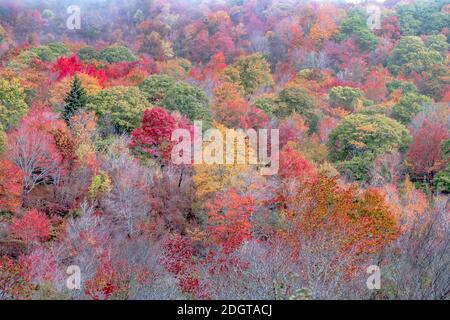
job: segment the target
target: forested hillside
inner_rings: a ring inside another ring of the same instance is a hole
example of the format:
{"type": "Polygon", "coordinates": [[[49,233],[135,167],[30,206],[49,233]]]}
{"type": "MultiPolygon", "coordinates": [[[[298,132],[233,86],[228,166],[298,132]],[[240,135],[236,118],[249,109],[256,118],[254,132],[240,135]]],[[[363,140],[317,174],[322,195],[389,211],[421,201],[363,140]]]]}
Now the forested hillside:
{"type": "Polygon", "coordinates": [[[450,299],[450,84],[449,61],[450,35],[450,4],[449,0],[393,1],[365,3],[361,1],[189,0],[76,0],[18,1],[0,0],[0,299],[450,299]],[[375,266],[381,273],[381,288],[368,286],[368,266],[375,266]],[[203,145],[174,152],[178,144],[203,135],[203,145]],[[261,163],[261,142],[267,138],[265,149],[271,160],[261,163]],[[257,147],[251,143],[251,131],[260,133],[257,147]],[[232,152],[219,144],[218,139],[231,142],[232,152]],[[175,162],[174,157],[197,159],[191,162],[175,162]],[[241,144],[231,136],[233,129],[242,137],[241,144]],[[246,161],[238,162],[240,153],[246,161]],[[264,174],[271,167],[277,171],[264,174]],[[258,162],[249,161],[254,154],[258,162]],[[231,155],[232,162],[222,160],[231,155]]]}

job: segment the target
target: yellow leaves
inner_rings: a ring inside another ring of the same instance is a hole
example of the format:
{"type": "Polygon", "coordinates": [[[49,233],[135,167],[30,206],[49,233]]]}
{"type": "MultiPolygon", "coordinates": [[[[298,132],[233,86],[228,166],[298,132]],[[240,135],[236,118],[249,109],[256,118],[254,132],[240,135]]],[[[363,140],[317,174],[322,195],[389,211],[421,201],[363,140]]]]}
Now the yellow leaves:
{"type": "Polygon", "coordinates": [[[205,232],[201,230],[201,229],[197,227],[193,227],[193,228],[188,227],[186,231],[189,238],[193,241],[204,241],[205,237],[205,232]]]}
{"type": "Polygon", "coordinates": [[[334,116],[334,117],[342,119],[349,115],[351,112],[340,107],[336,107],[338,108],[333,108],[328,111],[334,116]]]}
{"type": "Polygon", "coordinates": [[[105,172],[101,171],[96,175],[92,177],[92,179],[91,184],[88,190],[88,194],[91,199],[95,199],[112,190],[112,184],[111,180],[105,172]]]}
{"type": "MultiPolygon", "coordinates": [[[[255,151],[249,144],[248,140],[245,139],[244,132],[236,133],[236,137],[233,148],[226,145],[227,137],[230,133],[226,127],[215,122],[215,128],[221,132],[224,144],[223,148],[223,164],[200,164],[194,165],[194,169],[195,173],[193,177],[193,181],[196,187],[196,191],[197,196],[200,200],[204,200],[216,192],[227,187],[232,187],[239,190],[247,186],[249,182],[247,178],[250,172],[249,158],[255,155],[255,151]],[[233,154],[233,161],[227,163],[227,153],[232,150],[233,154]],[[244,148],[239,147],[238,138],[245,142],[244,148]],[[238,160],[241,157],[246,160],[241,164],[238,160]]],[[[209,143],[204,140],[203,149],[204,151],[209,143]]]]}
{"type": "Polygon", "coordinates": [[[161,74],[163,74],[174,77],[175,78],[180,80],[186,78],[186,77],[188,73],[191,68],[191,64],[190,61],[182,58],[176,58],[178,59],[173,59],[166,61],[159,61],[157,62],[157,66],[160,71],[161,74]]]}
{"type": "Polygon", "coordinates": [[[214,24],[224,23],[225,24],[229,23],[231,21],[229,16],[225,11],[221,10],[218,11],[213,13],[209,15],[208,20],[209,23],[214,24]]]}
{"type": "Polygon", "coordinates": [[[367,125],[362,125],[357,127],[356,129],[360,131],[363,131],[369,133],[373,133],[377,130],[376,129],[372,124],[365,124],[367,125]]]}
{"type": "MultiPolygon", "coordinates": [[[[64,99],[66,95],[70,90],[71,84],[73,80],[73,77],[66,77],[60,81],[56,83],[50,91],[50,97],[49,101],[52,105],[57,106],[63,103],[64,99]]],[[[87,95],[91,96],[95,95],[100,92],[102,88],[97,79],[86,74],[80,72],[78,75],[80,79],[82,86],[86,91],[87,95]]]]}
{"type": "Polygon", "coordinates": [[[367,145],[362,142],[354,140],[350,141],[349,140],[349,144],[350,144],[354,146],[358,149],[364,149],[366,146],[367,145]]]}

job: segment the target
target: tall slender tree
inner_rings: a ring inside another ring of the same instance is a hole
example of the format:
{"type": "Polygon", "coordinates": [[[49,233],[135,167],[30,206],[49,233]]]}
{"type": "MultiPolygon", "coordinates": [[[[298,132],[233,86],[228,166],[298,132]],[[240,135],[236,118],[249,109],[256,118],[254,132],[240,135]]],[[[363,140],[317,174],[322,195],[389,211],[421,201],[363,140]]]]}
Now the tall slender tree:
{"type": "Polygon", "coordinates": [[[75,75],[71,85],[71,89],[67,95],[64,99],[64,108],[62,112],[62,118],[68,123],[71,116],[76,113],[76,111],[86,106],[88,98],[85,90],[82,86],[78,75],[75,75]]]}

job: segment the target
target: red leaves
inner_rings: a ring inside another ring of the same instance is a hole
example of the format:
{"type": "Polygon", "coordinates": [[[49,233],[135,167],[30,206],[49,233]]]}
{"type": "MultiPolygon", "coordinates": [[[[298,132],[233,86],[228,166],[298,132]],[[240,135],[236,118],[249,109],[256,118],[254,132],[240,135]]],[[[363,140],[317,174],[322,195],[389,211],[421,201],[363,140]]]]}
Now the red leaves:
{"type": "Polygon", "coordinates": [[[21,197],[23,189],[23,174],[18,167],[11,162],[7,160],[0,160],[0,211],[5,211],[14,212],[20,207],[21,203],[21,197]]]}
{"type": "Polygon", "coordinates": [[[367,80],[363,88],[364,91],[367,98],[378,103],[385,102],[387,93],[386,81],[388,78],[388,71],[383,69],[384,70],[372,70],[367,77],[367,80]]]}
{"type": "Polygon", "coordinates": [[[407,152],[407,159],[411,169],[411,173],[415,176],[428,179],[430,181],[435,171],[436,173],[445,164],[441,157],[440,150],[440,143],[449,137],[449,131],[441,122],[425,119],[420,128],[417,129],[413,135],[413,140],[407,152]]]}
{"type": "Polygon", "coordinates": [[[178,121],[164,109],[159,107],[154,108],[145,110],[142,122],[139,128],[133,130],[131,134],[132,140],[130,147],[135,150],[161,159],[162,161],[167,162],[170,160],[173,143],[171,137],[174,130],[179,127],[188,129],[187,120],[182,118],[178,121]]]}
{"type": "Polygon", "coordinates": [[[280,156],[280,163],[279,176],[283,179],[296,178],[299,183],[313,182],[316,181],[317,177],[314,166],[307,161],[303,158],[293,149],[290,146],[281,151],[280,156]]]}
{"type": "Polygon", "coordinates": [[[245,196],[239,195],[235,189],[229,189],[216,196],[217,197],[205,205],[208,212],[208,230],[212,241],[221,246],[227,252],[231,252],[240,246],[242,242],[251,238],[251,227],[250,218],[253,212],[255,204],[254,199],[250,196],[245,196]]]}
{"type": "Polygon", "coordinates": [[[33,209],[24,213],[23,217],[19,218],[13,218],[11,226],[11,230],[14,235],[24,241],[25,243],[30,244],[45,239],[49,236],[49,232],[50,224],[45,214],[39,212],[35,209],[33,209]]]}
{"type": "Polygon", "coordinates": [[[175,275],[179,282],[179,286],[182,292],[187,293],[194,294],[198,293],[199,287],[199,281],[195,274],[195,264],[193,258],[193,248],[191,243],[188,239],[178,235],[174,235],[167,240],[164,245],[165,254],[162,261],[167,270],[175,275]]]}
{"type": "Polygon", "coordinates": [[[73,76],[77,73],[84,73],[88,75],[97,79],[101,85],[105,85],[104,84],[106,80],[106,76],[105,71],[101,70],[97,70],[92,66],[88,64],[84,64],[80,61],[76,55],[73,55],[69,57],[62,57],[58,58],[52,69],[53,72],[57,72],[58,76],[57,80],[60,80],[67,76],[73,76]]]}
{"type": "Polygon", "coordinates": [[[100,265],[97,268],[95,275],[90,279],[86,281],[85,286],[85,294],[90,297],[94,300],[106,300],[110,299],[113,294],[118,290],[120,286],[120,282],[117,273],[113,270],[112,265],[108,258],[105,255],[101,257],[100,265]]]}
{"type": "Polygon", "coordinates": [[[29,192],[38,184],[46,182],[54,182],[64,170],[63,164],[64,159],[56,142],[54,136],[50,133],[54,130],[67,130],[64,121],[58,119],[56,114],[44,108],[35,107],[30,110],[27,115],[21,121],[19,127],[15,130],[8,134],[8,156],[22,171],[24,175],[25,190],[29,192]]]}
{"type": "Polygon", "coordinates": [[[215,119],[229,128],[241,128],[245,129],[254,128],[263,128],[268,126],[269,122],[267,115],[262,111],[251,105],[248,102],[241,94],[238,87],[234,84],[229,83],[225,83],[214,90],[215,99],[213,109],[214,117],[215,119]]]}

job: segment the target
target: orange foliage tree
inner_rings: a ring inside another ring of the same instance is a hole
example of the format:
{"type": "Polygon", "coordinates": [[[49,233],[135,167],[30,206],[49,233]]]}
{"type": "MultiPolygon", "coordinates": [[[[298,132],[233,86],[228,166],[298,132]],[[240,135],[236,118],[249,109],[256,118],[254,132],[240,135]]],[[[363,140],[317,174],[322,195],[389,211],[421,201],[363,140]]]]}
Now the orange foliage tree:
{"type": "Polygon", "coordinates": [[[23,189],[23,175],[19,168],[11,162],[7,160],[0,160],[0,211],[7,211],[12,212],[16,211],[21,204],[21,197],[23,189]]]}

